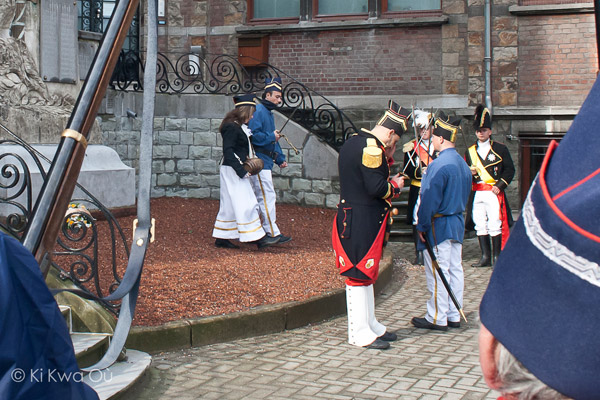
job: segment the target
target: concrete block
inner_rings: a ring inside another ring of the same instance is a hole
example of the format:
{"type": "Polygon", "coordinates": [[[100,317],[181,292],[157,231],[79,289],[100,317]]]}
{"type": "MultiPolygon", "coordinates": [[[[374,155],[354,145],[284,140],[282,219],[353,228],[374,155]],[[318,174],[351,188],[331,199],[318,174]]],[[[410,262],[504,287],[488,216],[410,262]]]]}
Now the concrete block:
{"type": "Polygon", "coordinates": [[[202,131],[200,132],[210,131],[211,129],[211,121],[212,120],[208,119],[188,118],[187,123],[187,131],[190,132],[197,132],[202,131]]]}
{"type": "Polygon", "coordinates": [[[279,167],[274,167],[273,171],[275,173],[277,169],[279,169],[279,175],[284,176],[297,177],[301,177],[302,175],[302,166],[298,164],[291,164],[293,165],[288,165],[288,167],[282,169],[277,168],[279,167]]]}
{"type": "Polygon", "coordinates": [[[193,143],[193,133],[189,132],[181,132],[180,135],[180,141],[179,143],[183,145],[192,145],[193,143]]]}
{"type": "Polygon", "coordinates": [[[325,195],[316,193],[306,193],[304,197],[304,198],[306,205],[313,206],[323,206],[325,202],[325,195]]]}
{"type": "Polygon", "coordinates": [[[185,118],[171,118],[167,117],[166,119],[165,117],[165,128],[163,129],[170,131],[183,131],[187,130],[186,125],[188,124],[187,123],[185,118]]]}
{"type": "Polygon", "coordinates": [[[290,180],[289,178],[279,177],[273,177],[273,184],[276,189],[283,190],[289,190],[290,188],[290,180]]]}
{"type": "Polygon", "coordinates": [[[312,189],[314,192],[327,194],[332,193],[331,181],[327,180],[313,180],[312,183],[312,189]]]}
{"type": "Polygon", "coordinates": [[[305,193],[303,192],[293,193],[288,191],[284,191],[282,196],[278,198],[281,198],[283,203],[296,204],[301,204],[303,199],[304,199],[305,193]]]}
{"type": "Polygon", "coordinates": [[[160,173],[165,172],[164,163],[164,161],[157,160],[152,162],[152,172],[155,173],[160,173]]]}
{"type": "Polygon", "coordinates": [[[165,129],[165,118],[163,117],[155,117],[154,120],[153,127],[155,131],[161,131],[165,129]]]}
{"type": "Polygon", "coordinates": [[[209,188],[189,188],[187,192],[187,197],[192,198],[210,198],[211,194],[211,189],[209,188]]]}
{"type": "Polygon", "coordinates": [[[211,194],[210,198],[218,200],[220,199],[220,189],[218,188],[212,188],[211,190],[211,194]]]}
{"type": "Polygon", "coordinates": [[[286,313],[285,308],[280,305],[259,306],[255,309],[242,313],[235,313],[224,315],[210,317],[189,321],[191,327],[192,347],[201,346],[214,343],[267,334],[268,333],[283,331],[286,325],[286,313]]]}
{"type": "Polygon", "coordinates": [[[202,175],[202,186],[205,187],[220,187],[220,176],[218,175],[202,175]]]}
{"type": "Polygon", "coordinates": [[[304,179],[293,179],[292,182],[292,189],[298,191],[310,191],[312,186],[312,182],[310,180],[304,179]]]}
{"type": "Polygon", "coordinates": [[[329,194],[331,195],[326,195],[325,205],[327,208],[331,208],[333,209],[337,208],[337,206],[339,202],[339,194],[329,194]]]}
{"type": "Polygon", "coordinates": [[[211,147],[207,146],[189,146],[189,158],[192,159],[210,159],[211,157],[211,147]]]}
{"type": "Polygon", "coordinates": [[[295,329],[309,324],[319,322],[337,316],[342,315],[346,313],[346,296],[345,289],[339,289],[329,293],[303,301],[288,303],[290,307],[286,307],[286,312],[287,318],[286,325],[286,329],[295,329]]]}
{"type": "Polygon", "coordinates": [[[195,170],[199,173],[209,174],[213,174],[217,172],[217,165],[216,161],[212,160],[195,160],[195,170]]]}
{"type": "Polygon", "coordinates": [[[179,177],[180,185],[186,187],[202,187],[202,177],[198,175],[180,175],[179,177]]]}
{"type": "Polygon", "coordinates": [[[213,132],[208,132],[204,131],[206,132],[194,132],[194,145],[203,146],[213,146],[217,145],[217,135],[213,132]]]}
{"type": "Polygon", "coordinates": [[[174,145],[172,149],[172,157],[176,159],[187,159],[188,157],[188,150],[190,146],[186,145],[174,145]]]}
{"type": "Polygon", "coordinates": [[[158,132],[157,139],[157,144],[162,145],[172,145],[179,144],[180,142],[180,135],[179,131],[160,131],[162,132],[158,132]]]}
{"type": "Polygon", "coordinates": [[[153,146],[153,158],[157,159],[164,158],[171,158],[172,156],[172,146],[168,145],[160,145],[158,146],[153,146]]]}
{"type": "Polygon", "coordinates": [[[194,172],[194,164],[193,160],[178,160],[177,163],[177,171],[181,173],[189,173],[194,172]]]}
{"type": "Polygon", "coordinates": [[[157,186],[169,186],[173,185],[177,183],[177,176],[172,174],[158,174],[157,177],[157,186]]]}
{"type": "Polygon", "coordinates": [[[191,326],[188,320],[171,322],[159,326],[141,327],[137,326],[132,328],[127,338],[126,347],[151,353],[154,352],[173,350],[191,347],[191,326]]]}
{"type": "Polygon", "coordinates": [[[167,173],[171,173],[175,172],[175,170],[176,164],[174,160],[166,160],[164,164],[165,172],[167,173]]]}

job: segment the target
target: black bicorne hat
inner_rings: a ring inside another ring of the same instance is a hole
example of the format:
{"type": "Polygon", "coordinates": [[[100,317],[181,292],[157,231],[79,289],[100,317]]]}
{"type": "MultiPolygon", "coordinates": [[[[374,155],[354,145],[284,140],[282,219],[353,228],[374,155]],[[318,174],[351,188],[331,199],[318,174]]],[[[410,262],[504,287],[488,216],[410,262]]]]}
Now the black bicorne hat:
{"type": "Polygon", "coordinates": [[[461,117],[457,116],[452,117],[446,115],[443,111],[439,111],[433,125],[434,127],[432,134],[436,136],[440,136],[447,140],[452,141],[450,142],[455,143],[457,137],[458,131],[460,128],[461,117]]]}
{"type": "Polygon", "coordinates": [[[376,125],[382,126],[386,128],[394,130],[394,132],[400,136],[407,131],[407,122],[411,115],[410,111],[400,106],[396,103],[390,99],[387,109],[384,114],[378,121],[376,125]]]}
{"type": "Polygon", "coordinates": [[[489,109],[481,104],[479,104],[476,108],[474,116],[474,127],[476,131],[482,128],[487,128],[492,129],[492,122],[491,115],[489,109]]]}

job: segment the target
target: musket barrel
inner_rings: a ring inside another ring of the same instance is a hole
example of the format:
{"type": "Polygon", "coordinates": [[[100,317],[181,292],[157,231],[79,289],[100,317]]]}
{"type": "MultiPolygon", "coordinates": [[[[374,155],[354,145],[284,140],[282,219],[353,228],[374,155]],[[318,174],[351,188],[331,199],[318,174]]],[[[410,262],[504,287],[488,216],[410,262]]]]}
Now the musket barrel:
{"type": "Polygon", "coordinates": [[[56,154],[48,172],[47,179],[42,187],[28,226],[23,238],[23,244],[34,256],[43,269],[42,262],[55,243],[66,211],[74,190],[84,157],[87,144],[87,138],[119,57],[120,51],[138,6],[139,0],[123,0],[118,2],[91,66],[67,125],[68,134],[62,134],[56,154]]]}

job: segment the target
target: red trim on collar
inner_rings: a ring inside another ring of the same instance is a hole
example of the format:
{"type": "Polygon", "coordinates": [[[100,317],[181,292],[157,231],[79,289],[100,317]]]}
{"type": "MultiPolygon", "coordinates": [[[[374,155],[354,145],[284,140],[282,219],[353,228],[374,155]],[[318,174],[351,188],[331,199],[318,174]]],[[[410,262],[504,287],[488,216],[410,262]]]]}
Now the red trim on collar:
{"type": "Polygon", "coordinates": [[[546,183],[545,176],[549,162],[555,149],[559,144],[554,140],[549,144],[548,150],[541,167],[539,175],[539,181],[542,192],[546,201],[550,207],[557,215],[564,222],[571,228],[583,236],[587,237],[587,238],[600,243],[600,237],[592,233],[585,230],[577,225],[566,216],[556,205],[553,198],[551,197],[546,183]]]}
{"type": "Polygon", "coordinates": [[[591,179],[600,173],[600,168],[599,168],[591,174],[587,176],[587,177],[572,185],[553,197],[552,200],[556,201],[559,198],[565,194],[591,179]]]}

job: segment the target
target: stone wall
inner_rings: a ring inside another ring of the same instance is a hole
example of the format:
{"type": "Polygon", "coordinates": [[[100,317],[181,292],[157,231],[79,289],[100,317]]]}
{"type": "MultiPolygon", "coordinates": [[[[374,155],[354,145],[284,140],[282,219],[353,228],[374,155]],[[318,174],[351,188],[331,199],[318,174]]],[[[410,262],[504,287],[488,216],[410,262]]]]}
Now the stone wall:
{"type": "MultiPolygon", "coordinates": [[[[229,97],[214,95],[183,95],[179,96],[157,95],[157,115],[161,115],[161,110],[170,111],[171,116],[157,116],[154,120],[154,143],[152,173],[152,197],[219,198],[219,166],[222,155],[222,140],[218,130],[222,117],[231,106],[229,97]]],[[[273,180],[279,202],[310,206],[335,207],[339,199],[339,185],[337,177],[337,153],[294,122],[290,122],[285,129],[286,136],[301,152],[297,155],[282,138],[280,143],[286,156],[289,166],[283,169],[275,166],[273,170],[273,180]]],[[[102,143],[115,149],[125,164],[137,168],[141,125],[141,94],[129,93],[112,93],[116,101],[111,113],[104,112],[98,119],[102,132],[102,143]],[[139,116],[135,119],[125,116],[128,108],[137,112],[139,116]]],[[[276,126],[282,126],[286,118],[276,112],[276,126]]]]}

